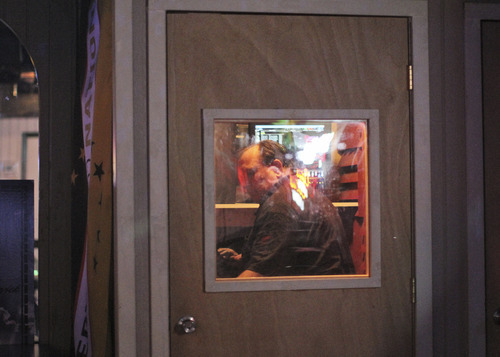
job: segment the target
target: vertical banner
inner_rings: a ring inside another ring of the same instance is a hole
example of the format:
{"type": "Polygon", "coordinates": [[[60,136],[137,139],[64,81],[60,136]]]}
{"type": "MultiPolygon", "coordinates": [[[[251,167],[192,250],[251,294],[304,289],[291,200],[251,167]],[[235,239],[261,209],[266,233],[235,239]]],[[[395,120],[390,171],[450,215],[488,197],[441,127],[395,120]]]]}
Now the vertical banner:
{"type": "Polygon", "coordinates": [[[100,26],[99,49],[95,75],[94,116],[92,127],[90,174],[87,219],[87,251],[88,307],[92,348],[92,354],[96,356],[113,356],[113,261],[112,257],[113,221],[113,208],[112,189],[113,185],[112,158],[112,55],[112,0],[101,0],[98,7],[100,26]]]}
{"type": "MultiPolygon", "coordinates": [[[[84,160],[86,183],[88,188],[90,185],[91,166],[92,150],[92,141],[94,114],[95,92],[96,72],[99,46],[100,30],[99,16],[97,6],[97,0],[91,2],[88,14],[88,19],[86,47],[87,56],[85,77],[81,95],[83,146],[81,150],[80,159],[84,160]]],[[[89,316],[88,295],[87,252],[88,239],[86,230],[85,235],[82,263],[76,297],[74,323],[74,340],[75,356],[92,356],[89,316]]],[[[73,186],[76,186],[76,180],[79,175],[74,169],[71,177],[73,186]]]]}
{"type": "Polygon", "coordinates": [[[95,99],[95,87],[100,35],[100,26],[97,0],[93,0],[89,9],[88,20],[87,43],[87,61],[85,81],[81,97],[82,118],[83,136],[84,149],[87,177],[87,181],[90,182],[91,168],[92,142],[95,99]]]}

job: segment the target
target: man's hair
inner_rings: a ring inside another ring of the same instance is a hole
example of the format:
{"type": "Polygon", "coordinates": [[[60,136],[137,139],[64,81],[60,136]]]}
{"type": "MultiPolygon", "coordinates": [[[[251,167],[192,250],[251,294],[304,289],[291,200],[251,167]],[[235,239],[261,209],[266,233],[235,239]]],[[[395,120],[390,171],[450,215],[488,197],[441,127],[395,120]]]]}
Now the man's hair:
{"type": "Polygon", "coordinates": [[[291,155],[284,146],[277,142],[272,140],[263,140],[258,143],[259,150],[263,162],[265,166],[270,166],[275,159],[280,160],[283,166],[287,167],[291,165],[291,155]]]}

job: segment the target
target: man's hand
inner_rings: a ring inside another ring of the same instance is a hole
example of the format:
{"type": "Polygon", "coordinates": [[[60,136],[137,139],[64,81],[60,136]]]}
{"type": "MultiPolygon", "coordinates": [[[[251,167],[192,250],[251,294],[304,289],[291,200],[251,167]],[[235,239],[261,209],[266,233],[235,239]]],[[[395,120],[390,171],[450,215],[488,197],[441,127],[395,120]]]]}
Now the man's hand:
{"type": "Polygon", "coordinates": [[[237,277],[240,278],[252,278],[263,277],[263,275],[259,273],[249,270],[245,270],[237,277]]]}
{"type": "Polygon", "coordinates": [[[229,260],[233,260],[237,261],[241,260],[242,255],[240,254],[239,254],[232,249],[228,248],[219,248],[217,251],[220,256],[224,259],[229,260]]]}

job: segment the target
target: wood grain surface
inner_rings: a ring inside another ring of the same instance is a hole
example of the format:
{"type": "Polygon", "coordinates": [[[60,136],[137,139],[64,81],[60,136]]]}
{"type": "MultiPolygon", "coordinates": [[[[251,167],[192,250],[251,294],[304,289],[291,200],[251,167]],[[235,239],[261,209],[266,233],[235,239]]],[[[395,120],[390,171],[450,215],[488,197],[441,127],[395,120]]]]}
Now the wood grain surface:
{"type": "Polygon", "coordinates": [[[171,334],[171,356],[203,355],[221,356],[411,356],[413,328],[410,288],[412,261],[410,126],[409,92],[407,88],[408,44],[407,18],[256,15],[188,13],[170,13],[167,18],[168,104],[168,165],[169,169],[171,326],[183,315],[193,315],[198,321],[198,330],[190,335],[171,334]],[[378,109],[380,114],[381,213],[382,221],[381,252],[382,288],[230,293],[205,293],[203,286],[203,250],[202,133],[201,112],[203,108],[273,109],[278,108],[322,109],[378,109]]]}

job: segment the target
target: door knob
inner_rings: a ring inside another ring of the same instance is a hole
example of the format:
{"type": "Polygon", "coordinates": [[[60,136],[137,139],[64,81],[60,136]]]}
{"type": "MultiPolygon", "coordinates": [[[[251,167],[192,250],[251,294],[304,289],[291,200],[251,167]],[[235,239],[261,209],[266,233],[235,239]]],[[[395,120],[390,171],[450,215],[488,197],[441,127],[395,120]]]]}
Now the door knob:
{"type": "Polygon", "coordinates": [[[498,308],[493,314],[493,319],[495,323],[495,324],[500,325],[500,308],[498,308]]]}
{"type": "Polygon", "coordinates": [[[182,316],[178,321],[175,327],[176,331],[181,334],[190,334],[195,332],[196,328],[196,322],[193,316],[182,316]]]}

